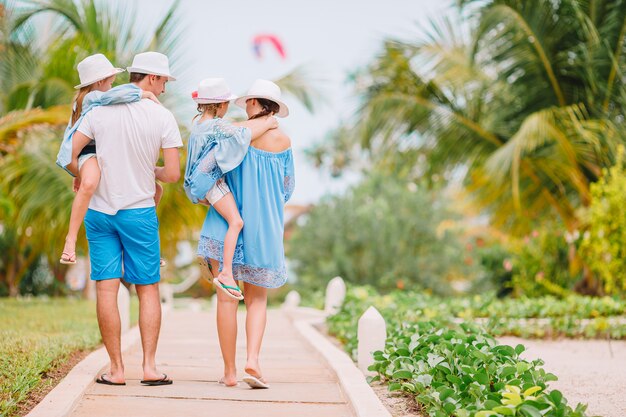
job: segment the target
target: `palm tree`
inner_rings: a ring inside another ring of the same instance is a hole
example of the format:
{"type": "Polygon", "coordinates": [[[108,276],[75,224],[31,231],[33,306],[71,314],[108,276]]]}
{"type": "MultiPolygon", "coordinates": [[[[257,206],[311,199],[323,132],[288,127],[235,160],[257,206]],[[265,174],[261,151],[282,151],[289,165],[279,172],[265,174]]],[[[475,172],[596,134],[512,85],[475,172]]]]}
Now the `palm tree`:
{"type": "MultiPolygon", "coordinates": [[[[2,253],[4,274],[13,296],[17,291],[17,284],[26,270],[41,254],[45,254],[59,276],[60,270],[56,258],[67,227],[73,194],[70,187],[69,177],[52,162],[69,115],[69,105],[77,79],[75,63],[95,50],[102,51],[115,62],[129,62],[131,56],[146,49],[158,49],[172,56],[180,33],[175,12],[178,3],[174,3],[152,33],[146,31],[139,37],[133,31],[134,13],[126,9],[114,10],[92,0],[78,2],[59,0],[29,2],[28,7],[18,8],[12,3],[0,3],[0,47],[4,53],[0,57],[0,172],[2,193],[16,210],[5,210],[0,217],[3,237],[12,236],[11,251],[2,253]],[[42,12],[53,12],[57,17],[53,21],[55,35],[44,42],[30,24],[32,18],[42,12]],[[33,47],[39,43],[44,43],[38,48],[33,47]]],[[[186,234],[192,224],[198,225],[201,211],[181,202],[185,196],[178,186],[166,187],[166,195],[160,208],[163,234],[173,238],[164,250],[171,253],[176,237],[186,234]],[[170,221],[177,214],[177,221],[170,221]]],[[[80,246],[85,249],[84,239],[80,246]]]]}
{"type": "Polygon", "coordinates": [[[368,85],[363,92],[364,104],[357,117],[363,127],[353,139],[366,150],[379,152],[404,146],[403,152],[419,150],[418,155],[426,155],[429,171],[443,173],[462,167],[467,170],[466,181],[484,207],[491,209],[497,224],[524,228],[526,218],[535,219],[552,212],[560,217],[568,229],[574,229],[578,223],[575,208],[589,203],[589,183],[596,180],[602,168],[613,163],[617,143],[622,141],[620,122],[624,112],[622,81],[625,7],[621,1],[585,2],[572,0],[557,2],[531,1],[462,1],[461,5],[472,17],[470,29],[449,20],[435,27],[427,41],[416,43],[387,42],[383,53],[360,79],[368,85]]]}
{"type": "MultiPolygon", "coordinates": [[[[580,226],[578,208],[590,203],[589,185],[598,179],[602,169],[614,163],[617,146],[626,138],[622,126],[626,108],[623,71],[626,63],[626,2],[615,0],[596,1],[568,0],[553,2],[538,0],[467,0],[459,2],[459,19],[445,19],[434,27],[425,40],[418,42],[386,42],[384,51],[358,78],[364,102],[351,127],[351,142],[370,154],[373,164],[389,163],[389,153],[397,155],[394,165],[414,167],[421,160],[418,173],[442,176],[464,173],[464,183],[477,204],[490,214],[494,225],[522,234],[540,219],[558,219],[570,232],[580,226]]],[[[339,150],[345,154],[345,137],[339,150]]]]}

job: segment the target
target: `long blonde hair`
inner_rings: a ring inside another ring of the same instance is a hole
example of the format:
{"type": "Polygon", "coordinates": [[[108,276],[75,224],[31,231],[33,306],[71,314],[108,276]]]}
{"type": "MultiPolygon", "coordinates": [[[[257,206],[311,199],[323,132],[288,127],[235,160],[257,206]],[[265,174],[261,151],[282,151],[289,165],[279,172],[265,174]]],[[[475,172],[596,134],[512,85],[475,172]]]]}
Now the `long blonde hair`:
{"type": "Polygon", "coordinates": [[[80,117],[82,113],[83,102],[86,95],[91,92],[97,89],[98,86],[109,81],[110,79],[112,83],[116,76],[112,74],[111,76],[93,83],[84,87],[80,88],[75,97],[73,103],[73,109],[71,119],[71,123],[73,126],[80,117]]]}
{"type": "Polygon", "coordinates": [[[73,108],[71,118],[71,125],[74,125],[79,118],[82,112],[82,107],[83,101],[86,95],[90,92],[94,90],[96,83],[94,83],[87,86],[80,88],[75,97],[73,103],[73,108]]]}

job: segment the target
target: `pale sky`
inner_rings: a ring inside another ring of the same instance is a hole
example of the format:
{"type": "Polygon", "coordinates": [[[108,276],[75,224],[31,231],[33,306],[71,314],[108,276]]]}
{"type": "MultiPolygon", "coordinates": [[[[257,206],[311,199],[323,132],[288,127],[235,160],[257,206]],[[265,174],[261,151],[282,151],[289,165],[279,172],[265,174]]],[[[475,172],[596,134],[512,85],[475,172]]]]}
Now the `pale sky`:
{"type": "MultiPolygon", "coordinates": [[[[416,39],[430,26],[429,21],[450,13],[452,1],[414,0],[320,0],[303,2],[294,0],[236,1],[182,0],[180,6],[181,23],[186,27],[181,43],[183,58],[172,65],[179,80],[168,85],[188,98],[202,78],[224,76],[235,93],[242,95],[256,78],[275,79],[301,65],[305,65],[324,94],[327,101],[312,115],[291,97],[285,96],[284,100],[290,106],[291,116],[280,120],[281,128],[291,137],[296,163],[296,190],[290,202],[298,204],[314,202],[327,192],[339,192],[356,179],[355,175],[333,181],[327,173],[318,171],[307,160],[303,151],[352,114],[356,104],[352,86],[347,79],[349,74],[366,65],[382,48],[384,38],[416,39]],[[261,33],[275,34],[282,42],[287,56],[284,60],[268,45],[263,46],[263,59],[258,59],[252,49],[252,38],[261,33]]],[[[173,0],[134,0],[142,10],[141,17],[144,22],[155,22],[171,4],[173,0]]],[[[195,113],[195,103],[190,99],[174,110],[183,124],[188,124],[195,113]]],[[[238,112],[233,104],[230,116],[238,112]]]]}

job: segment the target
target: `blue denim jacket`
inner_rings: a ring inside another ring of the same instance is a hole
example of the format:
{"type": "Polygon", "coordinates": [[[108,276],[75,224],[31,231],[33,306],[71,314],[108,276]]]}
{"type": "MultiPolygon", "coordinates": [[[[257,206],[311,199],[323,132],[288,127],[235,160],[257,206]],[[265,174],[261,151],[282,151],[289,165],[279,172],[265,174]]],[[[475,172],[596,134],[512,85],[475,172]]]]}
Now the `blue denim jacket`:
{"type": "Polygon", "coordinates": [[[69,122],[65,132],[57,157],[56,164],[67,171],[70,175],[74,176],[66,167],[71,163],[72,155],[72,138],[86,114],[95,107],[109,105],[135,102],[141,100],[142,91],[139,87],[133,84],[124,84],[113,88],[107,92],[95,91],[90,92],[84,97],[81,116],[73,126],[69,122]]]}

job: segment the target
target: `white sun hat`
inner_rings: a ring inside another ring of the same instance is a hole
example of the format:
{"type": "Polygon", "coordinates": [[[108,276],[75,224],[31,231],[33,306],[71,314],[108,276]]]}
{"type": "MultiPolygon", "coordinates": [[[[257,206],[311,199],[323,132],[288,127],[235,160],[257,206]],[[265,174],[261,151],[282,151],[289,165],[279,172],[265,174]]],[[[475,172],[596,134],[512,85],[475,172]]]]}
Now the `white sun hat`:
{"type": "Polygon", "coordinates": [[[231,91],[224,78],[206,78],[201,81],[197,91],[192,92],[192,97],[195,102],[199,104],[206,104],[226,102],[236,99],[238,96],[234,95],[231,91]]]}
{"type": "Polygon", "coordinates": [[[123,72],[124,69],[114,67],[108,59],[102,54],[95,54],[84,59],[77,65],[77,69],[79,76],[80,84],[75,86],[74,89],[79,89],[117,74],[123,72]]]}
{"type": "Polygon", "coordinates": [[[246,102],[248,99],[257,98],[266,99],[274,102],[279,105],[279,110],[276,116],[281,117],[285,117],[289,115],[289,110],[286,104],[281,101],[281,90],[279,86],[270,81],[262,79],[257,79],[248,91],[246,95],[235,100],[235,104],[245,109],[246,107],[246,102]]]}
{"type": "Polygon", "coordinates": [[[156,52],[149,51],[151,52],[146,52],[135,55],[131,66],[126,69],[130,73],[137,73],[155,75],[168,77],[169,81],[174,81],[177,79],[170,74],[168,57],[166,55],[156,52]]]}

